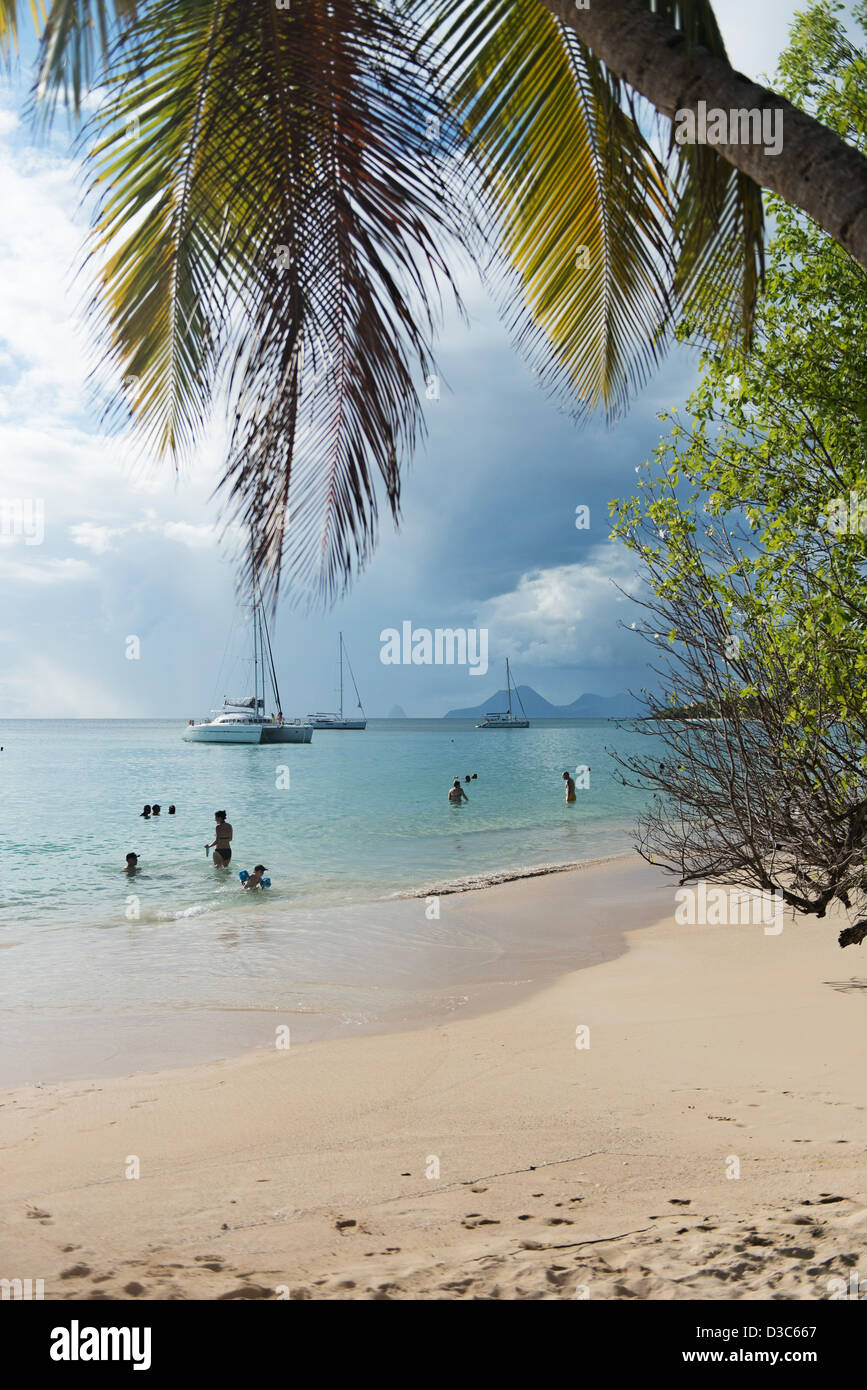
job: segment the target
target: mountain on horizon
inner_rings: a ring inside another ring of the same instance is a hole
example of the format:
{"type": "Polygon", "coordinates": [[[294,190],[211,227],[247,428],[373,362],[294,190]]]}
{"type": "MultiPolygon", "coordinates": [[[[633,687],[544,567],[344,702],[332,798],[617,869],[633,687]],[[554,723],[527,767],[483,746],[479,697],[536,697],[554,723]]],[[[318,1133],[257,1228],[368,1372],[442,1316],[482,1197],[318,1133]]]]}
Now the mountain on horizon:
{"type": "MultiPolygon", "coordinates": [[[[608,697],[585,692],[569,705],[553,705],[530,686],[517,686],[527,718],[616,718],[633,717],[642,713],[642,707],[637,699],[625,692],[608,697]]],[[[505,711],[509,705],[506,689],[501,689],[484,702],[475,707],[449,710],[443,718],[483,718],[488,711],[505,711]]],[[[520,714],[520,706],[517,701],[513,699],[513,713],[520,714]]]]}

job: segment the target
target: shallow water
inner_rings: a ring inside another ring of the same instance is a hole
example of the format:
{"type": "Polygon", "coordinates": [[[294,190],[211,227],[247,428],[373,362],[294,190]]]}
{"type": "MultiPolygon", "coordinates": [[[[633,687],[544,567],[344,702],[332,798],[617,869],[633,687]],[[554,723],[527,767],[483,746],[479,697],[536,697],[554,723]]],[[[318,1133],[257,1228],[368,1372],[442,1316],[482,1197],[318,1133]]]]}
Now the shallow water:
{"type": "Polygon", "coordinates": [[[270,1010],[350,1024],[368,1022],[431,983],[460,982],[462,970],[479,968],[496,950],[469,936],[451,912],[431,922],[420,904],[384,903],[392,897],[527,866],[584,860],[628,850],[640,796],[615,784],[605,748],[647,738],[603,720],[537,722],[528,731],[479,731],[468,721],[371,721],[364,733],[316,731],[311,745],[283,748],[186,744],[181,721],[129,721],[2,721],[0,728],[3,811],[0,841],[0,1023],[7,1060],[26,1042],[46,1062],[85,1029],[108,1040],[124,1031],[110,1019],[270,1010]],[[203,845],[213,837],[213,809],[225,808],[234,827],[232,871],[215,870],[203,845]],[[262,894],[241,891],[236,871],[264,861],[274,886],[262,894]],[[591,785],[567,807],[560,773],[589,764],[591,785]],[[450,806],[446,795],[453,776],[476,773],[466,805],[450,806]],[[131,881],[122,871],[126,851],[138,851],[142,870],[131,881]],[[164,811],[156,821],[139,818],[142,804],[158,800],[164,811]]]}

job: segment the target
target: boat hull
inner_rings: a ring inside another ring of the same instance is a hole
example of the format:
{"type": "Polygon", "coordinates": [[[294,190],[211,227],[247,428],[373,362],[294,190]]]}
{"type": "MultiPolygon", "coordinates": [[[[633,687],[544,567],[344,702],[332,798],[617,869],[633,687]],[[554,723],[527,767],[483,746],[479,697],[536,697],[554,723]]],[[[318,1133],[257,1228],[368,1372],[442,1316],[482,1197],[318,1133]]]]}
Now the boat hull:
{"type": "Polygon", "coordinates": [[[478,729],[497,730],[526,729],[530,727],[529,720],[514,720],[507,722],[494,722],[477,724],[475,727],[478,729]]]}
{"type": "Polygon", "coordinates": [[[185,741],[205,743],[228,744],[260,744],[262,731],[261,726],[237,726],[205,724],[189,726],[185,729],[182,736],[185,741]]]}
{"type": "Polygon", "coordinates": [[[297,725],[266,725],[261,728],[261,743],[266,744],[283,744],[287,743],[308,744],[312,741],[313,725],[306,723],[297,725]]]}
{"type": "Polygon", "coordinates": [[[318,719],[314,717],[309,721],[312,728],[319,730],[349,730],[362,731],[366,729],[366,719],[318,719]]]}

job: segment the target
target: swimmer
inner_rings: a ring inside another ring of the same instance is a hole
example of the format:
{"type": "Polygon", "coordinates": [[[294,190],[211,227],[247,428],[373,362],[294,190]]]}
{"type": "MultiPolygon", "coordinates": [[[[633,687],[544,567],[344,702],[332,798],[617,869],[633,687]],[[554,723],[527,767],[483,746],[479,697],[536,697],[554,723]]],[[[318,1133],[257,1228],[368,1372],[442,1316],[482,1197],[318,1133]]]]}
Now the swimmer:
{"type": "Polygon", "coordinates": [[[175,805],[171,804],[168,808],[168,815],[174,815],[176,811],[175,805]]]}
{"type": "Polygon", "coordinates": [[[158,816],[160,813],[160,809],[161,809],[159,804],[154,804],[151,809],[152,816],[158,816]]]}
{"type": "Polygon", "coordinates": [[[577,801],[576,793],[575,782],[567,771],[563,771],[562,777],[566,784],[566,802],[571,803],[577,801]]]}
{"type": "Polygon", "coordinates": [[[472,780],[477,780],[478,776],[478,774],[472,774],[472,780]]]}
{"type": "Polygon", "coordinates": [[[466,775],[464,779],[467,783],[471,781],[471,777],[468,773],[468,775],[466,775]]]}
{"type": "Polygon", "coordinates": [[[140,817],[146,818],[150,818],[151,814],[151,808],[150,804],[146,804],[143,810],[140,814],[140,817]]]}
{"type": "Polygon", "coordinates": [[[232,853],[231,844],[233,837],[233,828],[226,818],[226,810],[215,812],[215,840],[205,846],[206,850],[214,848],[213,862],[215,866],[227,868],[230,862],[232,853]]]}
{"type": "Polygon", "coordinates": [[[458,778],[456,778],[448,794],[448,798],[451,803],[459,805],[462,800],[469,801],[462,787],[458,778]]]}
{"type": "Polygon", "coordinates": [[[126,865],[123,871],[129,875],[134,875],[138,870],[138,857],[136,853],[131,852],[126,855],[126,865]]]}
{"type": "Polygon", "coordinates": [[[254,872],[249,875],[242,885],[244,889],[256,888],[261,886],[263,877],[267,871],[264,865],[258,864],[254,866],[254,872]]]}

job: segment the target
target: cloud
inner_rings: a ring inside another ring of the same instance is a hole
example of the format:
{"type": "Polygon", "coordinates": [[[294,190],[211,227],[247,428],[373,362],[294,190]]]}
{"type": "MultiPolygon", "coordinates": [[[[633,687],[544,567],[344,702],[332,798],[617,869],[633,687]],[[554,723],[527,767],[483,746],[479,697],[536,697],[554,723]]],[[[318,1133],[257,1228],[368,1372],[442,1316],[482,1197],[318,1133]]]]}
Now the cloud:
{"type": "Polygon", "coordinates": [[[194,524],[183,522],[167,522],[160,528],[166,539],[177,541],[191,549],[210,549],[218,543],[220,533],[216,526],[209,524],[194,524]]]}
{"type": "Polygon", "coordinates": [[[82,522],[69,527],[69,533],[74,543],[90,550],[95,554],[100,555],[115,548],[112,544],[113,538],[123,534],[125,528],[113,528],[88,522],[82,522]]]}
{"type": "Polygon", "coordinates": [[[149,511],[147,519],[124,526],[112,526],[88,522],[75,523],[68,528],[73,542],[100,556],[119,547],[113,543],[121,538],[134,535],[149,534],[175,542],[193,550],[206,550],[218,545],[220,534],[217,527],[210,523],[168,522],[155,519],[153,513],[149,511]]]}
{"type": "Polygon", "coordinates": [[[34,556],[20,560],[15,560],[0,553],[0,574],[7,581],[39,585],[65,584],[95,578],[95,571],[87,562],[73,558],[57,559],[38,559],[34,556]]]}
{"type": "Polygon", "coordinates": [[[636,658],[634,646],[617,625],[627,621],[631,604],[620,588],[628,594],[638,590],[638,578],[627,553],[610,543],[595,545],[583,562],[524,573],[514,590],[489,600],[478,609],[477,625],[488,628],[491,652],[514,655],[526,666],[605,666],[623,664],[636,658]]]}

